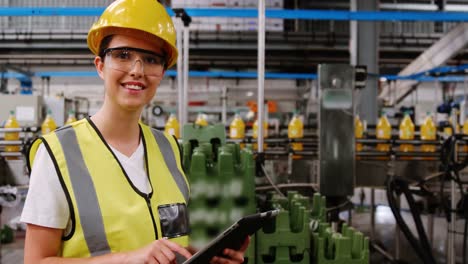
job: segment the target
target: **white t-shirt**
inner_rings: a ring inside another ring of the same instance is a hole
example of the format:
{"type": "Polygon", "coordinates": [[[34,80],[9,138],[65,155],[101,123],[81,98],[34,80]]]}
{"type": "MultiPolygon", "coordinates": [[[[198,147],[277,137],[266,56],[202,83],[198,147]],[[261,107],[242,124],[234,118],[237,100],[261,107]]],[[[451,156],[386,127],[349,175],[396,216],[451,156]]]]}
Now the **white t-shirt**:
{"type": "MultiPolygon", "coordinates": [[[[37,150],[31,173],[29,188],[21,217],[21,221],[27,223],[51,228],[64,229],[69,225],[70,219],[70,213],[67,201],[51,158],[42,143],[37,150]]],[[[112,150],[126,172],[129,178],[138,190],[144,193],[149,193],[151,190],[145,169],[144,156],[144,149],[142,141],[132,155],[128,157],[110,146],[112,150]]]]}

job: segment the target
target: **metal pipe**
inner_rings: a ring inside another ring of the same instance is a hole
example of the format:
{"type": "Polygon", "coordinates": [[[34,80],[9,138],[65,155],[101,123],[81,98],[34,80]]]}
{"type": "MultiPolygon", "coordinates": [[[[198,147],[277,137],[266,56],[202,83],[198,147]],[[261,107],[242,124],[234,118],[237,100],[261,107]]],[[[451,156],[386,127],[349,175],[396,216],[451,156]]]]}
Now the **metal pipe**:
{"type": "Polygon", "coordinates": [[[436,152],[422,152],[420,151],[404,152],[401,151],[389,153],[391,152],[370,151],[359,151],[361,152],[356,152],[356,156],[363,157],[380,157],[384,156],[389,158],[391,153],[397,157],[431,157],[438,158],[440,157],[440,153],[436,152]]]}
{"type": "Polygon", "coordinates": [[[456,229],[456,202],[455,198],[456,184],[454,180],[452,180],[451,183],[451,220],[449,224],[448,240],[449,238],[448,245],[449,247],[447,251],[448,257],[448,264],[455,264],[455,233],[454,233],[456,229]]]}
{"type": "Polygon", "coordinates": [[[431,247],[433,247],[434,235],[434,216],[433,214],[429,214],[427,220],[428,237],[431,245],[431,247]]]}
{"type": "MultiPolygon", "coordinates": [[[[357,21],[350,21],[350,44],[349,48],[350,52],[350,63],[352,66],[356,66],[358,62],[357,61],[357,52],[358,40],[357,42],[358,36],[357,37],[358,32],[358,28],[357,21]]],[[[350,11],[357,11],[357,0],[351,0],[350,3],[350,11]]]]}
{"type": "Polygon", "coordinates": [[[460,123],[463,124],[463,123],[466,119],[466,113],[465,115],[467,103],[467,81],[468,81],[466,76],[464,77],[463,86],[463,102],[460,113],[460,123]]]}
{"type": "Polygon", "coordinates": [[[0,152],[0,156],[3,157],[20,157],[24,155],[20,152],[0,152]]]}
{"type": "Polygon", "coordinates": [[[369,190],[371,191],[371,195],[370,199],[371,201],[370,214],[371,220],[370,218],[371,224],[371,228],[370,232],[372,240],[374,237],[375,239],[375,190],[376,189],[372,188],[369,190]]]}
{"type": "Polygon", "coordinates": [[[183,120],[184,105],[183,104],[184,100],[183,73],[183,58],[181,54],[183,50],[183,33],[182,35],[183,28],[183,24],[181,20],[181,18],[179,18],[176,22],[177,28],[176,26],[177,41],[176,45],[179,52],[179,55],[177,59],[177,82],[178,104],[178,118],[181,123],[180,130],[180,135],[182,135],[183,129],[183,125],[186,123],[183,120]]]}
{"type": "MultiPolygon", "coordinates": [[[[289,155],[290,152],[286,150],[281,151],[279,150],[267,150],[263,152],[266,155],[280,155],[284,156],[289,155]]],[[[315,151],[294,151],[294,153],[292,154],[303,156],[317,156],[319,152],[315,151]]]]}
{"type": "MultiPolygon", "coordinates": [[[[437,109],[437,105],[439,101],[438,96],[438,91],[440,88],[440,84],[438,80],[437,79],[434,83],[435,87],[434,92],[434,98],[433,103],[434,101],[433,109],[437,109]]],[[[436,113],[434,116],[434,121],[436,124],[440,121],[437,118],[438,115],[436,113]]]]}
{"type": "Polygon", "coordinates": [[[189,59],[189,28],[188,26],[184,26],[183,31],[183,77],[184,75],[183,82],[183,115],[182,124],[186,124],[188,121],[188,91],[189,59]]]}
{"type": "Polygon", "coordinates": [[[25,130],[22,128],[0,128],[0,132],[2,133],[9,132],[22,132],[25,130]]]}
{"type": "MultiPolygon", "coordinates": [[[[263,143],[282,143],[286,144],[288,143],[299,142],[304,143],[308,145],[317,146],[318,144],[317,139],[307,138],[296,139],[280,138],[265,138],[263,143]]],[[[254,143],[258,142],[258,140],[254,138],[251,137],[247,137],[243,139],[233,139],[227,138],[226,140],[227,142],[242,143],[254,143]]]]}
{"type": "Polygon", "coordinates": [[[50,96],[50,78],[48,75],[46,78],[45,76],[46,84],[46,89],[47,93],[46,91],[46,96],[50,96]]]}
{"type": "Polygon", "coordinates": [[[227,88],[228,87],[224,86],[222,88],[222,99],[221,97],[222,105],[222,123],[226,125],[227,125],[227,88]]]}
{"type": "MultiPolygon", "coordinates": [[[[395,224],[395,259],[400,259],[400,244],[401,234],[400,229],[398,225],[399,224],[395,224]]],[[[401,198],[399,195],[398,198],[396,200],[398,208],[398,210],[400,210],[401,198]]]]}
{"type": "Polygon", "coordinates": [[[258,76],[258,90],[257,109],[258,113],[257,119],[258,129],[257,133],[258,137],[258,152],[261,153],[263,152],[264,132],[263,121],[264,123],[264,93],[265,71],[265,0],[259,0],[258,3],[258,76]]]}
{"type": "MultiPolygon", "coordinates": [[[[387,160],[388,162],[389,157],[387,156],[373,156],[371,157],[367,157],[361,158],[361,160],[366,161],[378,161],[387,160]],[[387,159],[382,159],[385,158],[387,159]]],[[[438,158],[434,157],[429,158],[427,157],[411,157],[411,160],[416,161],[432,162],[439,160],[438,158]]],[[[404,160],[406,161],[409,159],[395,159],[398,161],[404,160]]]]}
{"type": "Polygon", "coordinates": [[[351,206],[348,210],[348,226],[352,226],[352,209],[351,206]]]}
{"type": "Polygon", "coordinates": [[[9,141],[5,140],[0,140],[0,145],[22,145],[23,143],[23,141],[17,140],[11,141],[7,140],[9,141]]]}
{"type": "MultiPolygon", "coordinates": [[[[277,184],[276,187],[279,188],[307,188],[316,189],[318,188],[318,184],[308,183],[289,183],[287,184],[277,184]]],[[[254,189],[261,191],[274,189],[274,187],[270,185],[266,185],[268,186],[258,186],[254,189]]]]}
{"type": "Polygon", "coordinates": [[[40,129],[40,127],[32,126],[26,126],[28,127],[14,128],[0,128],[0,133],[11,132],[33,132],[31,133],[38,132],[40,129]]]}
{"type": "MultiPolygon", "coordinates": [[[[455,264],[455,242],[456,220],[456,216],[457,218],[456,211],[456,198],[455,200],[456,192],[456,185],[455,181],[456,177],[455,173],[452,170],[451,175],[453,178],[451,181],[451,214],[449,226],[448,239],[449,239],[448,243],[449,247],[447,251],[448,259],[448,264],[455,264]]],[[[454,160],[458,160],[458,154],[457,156],[458,147],[455,143],[454,160]]]]}
{"type": "Polygon", "coordinates": [[[417,139],[411,140],[391,139],[380,139],[368,138],[366,139],[356,139],[357,144],[358,143],[369,144],[374,144],[385,143],[392,144],[394,143],[399,145],[400,144],[412,144],[417,145],[424,144],[439,145],[443,142],[439,140],[423,140],[417,139]]]}
{"type": "MultiPolygon", "coordinates": [[[[299,21],[300,20],[296,19],[294,21],[294,28],[295,28],[294,32],[299,32],[299,21]]],[[[298,0],[294,0],[294,9],[297,9],[295,10],[299,9],[298,0]]]]}
{"type": "MultiPolygon", "coordinates": [[[[405,12],[395,11],[388,11],[384,12],[378,11],[357,11],[353,12],[330,10],[307,10],[303,9],[291,10],[269,10],[270,17],[275,18],[310,20],[341,20],[378,21],[437,21],[464,22],[468,20],[467,16],[459,13],[468,10],[467,5],[456,4],[448,5],[444,10],[436,13],[432,12],[417,12],[420,10],[431,10],[435,8],[429,5],[412,7],[406,7],[398,4],[394,7],[389,4],[381,4],[385,8],[397,9],[418,10],[405,12]],[[458,12],[448,12],[446,11],[460,11],[458,12]]],[[[30,18],[33,16],[99,16],[102,12],[102,8],[68,7],[0,7],[0,16],[4,17],[21,16],[26,16],[30,18]]],[[[185,10],[191,17],[240,17],[255,18],[255,11],[227,8],[211,8],[207,9],[191,8],[186,8],[185,10]]],[[[79,29],[73,31],[81,34],[85,34],[79,29]]],[[[29,27],[28,32],[35,28],[29,27]]],[[[325,0],[322,4],[328,4],[325,0]]]]}
{"type": "Polygon", "coordinates": [[[394,257],[389,253],[382,248],[377,244],[372,242],[370,242],[370,246],[377,252],[392,263],[396,263],[394,257]]]}
{"type": "Polygon", "coordinates": [[[44,81],[45,83],[44,77],[41,77],[41,86],[40,95],[43,96],[44,96],[45,90],[45,86],[44,81]]]}

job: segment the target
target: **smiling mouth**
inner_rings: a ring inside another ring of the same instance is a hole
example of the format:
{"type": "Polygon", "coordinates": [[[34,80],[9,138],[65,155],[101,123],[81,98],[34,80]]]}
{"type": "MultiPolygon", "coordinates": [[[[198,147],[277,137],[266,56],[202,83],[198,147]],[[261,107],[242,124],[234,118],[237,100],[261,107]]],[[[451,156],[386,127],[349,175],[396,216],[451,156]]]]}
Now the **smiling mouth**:
{"type": "Polygon", "coordinates": [[[127,89],[132,90],[144,90],[144,87],[142,86],[131,84],[126,84],[123,86],[127,89]]]}

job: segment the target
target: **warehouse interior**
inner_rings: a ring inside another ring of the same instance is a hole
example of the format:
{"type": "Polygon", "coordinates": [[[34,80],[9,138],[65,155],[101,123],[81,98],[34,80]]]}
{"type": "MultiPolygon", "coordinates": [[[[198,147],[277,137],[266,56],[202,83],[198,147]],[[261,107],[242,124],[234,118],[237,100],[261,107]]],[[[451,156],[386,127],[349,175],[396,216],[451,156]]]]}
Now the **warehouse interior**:
{"type": "MultiPolygon", "coordinates": [[[[274,223],[256,232],[244,257],[246,263],[467,263],[468,217],[468,77],[468,0],[328,0],[161,0],[175,25],[179,55],[176,65],[166,71],[154,97],[144,108],[141,117],[143,123],[177,137],[180,148],[182,166],[190,185],[189,213],[192,244],[201,249],[240,217],[273,209],[281,209],[274,223]]],[[[95,114],[103,104],[105,92],[86,41],[90,27],[113,0],[0,0],[0,263],[15,264],[23,262],[26,223],[19,221],[29,185],[28,148],[35,138],[95,114]]]]}

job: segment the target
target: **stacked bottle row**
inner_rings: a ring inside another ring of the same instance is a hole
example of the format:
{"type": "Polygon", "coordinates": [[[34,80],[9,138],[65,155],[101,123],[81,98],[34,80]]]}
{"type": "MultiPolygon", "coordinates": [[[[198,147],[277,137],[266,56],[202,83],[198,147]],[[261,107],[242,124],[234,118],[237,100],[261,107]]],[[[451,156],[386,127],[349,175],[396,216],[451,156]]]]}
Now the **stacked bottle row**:
{"type": "MultiPolygon", "coordinates": [[[[232,139],[241,140],[245,138],[245,130],[246,126],[238,111],[236,111],[235,115],[232,121],[229,126],[229,137],[232,139]]],[[[298,139],[303,138],[304,132],[303,134],[304,127],[303,122],[299,115],[298,111],[295,111],[292,118],[289,123],[288,128],[288,138],[293,139],[298,139]]],[[[171,113],[165,125],[165,132],[180,138],[180,126],[178,121],[174,113],[171,113]]],[[[194,124],[197,126],[202,127],[208,126],[208,123],[206,119],[206,115],[202,113],[199,113],[196,119],[194,124]]],[[[258,122],[256,119],[252,126],[253,130],[252,137],[257,140],[258,136],[258,122]]],[[[291,148],[295,151],[303,151],[303,143],[295,142],[291,144],[291,148]]],[[[268,138],[268,125],[267,121],[263,121],[263,134],[264,138],[268,138]]],[[[257,143],[253,144],[254,149],[257,149],[257,143]]],[[[264,144],[264,149],[266,149],[268,145],[264,144]]],[[[241,148],[243,148],[245,144],[241,144],[241,148]]]]}
{"type": "MultiPolygon", "coordinates": [[[[437,127],[430,113],[428,112],[420,127],[420,139],[424,141],[433,141],[437,139],[437,127]]],[[[409,114],[405,113],[403,118],[399,125],[399,139],[404,140],[415,140],[415,126],[409,114]]],[[[390,140],[392,136],[392,127],[387,117],[384,112],[379,119],[376,128],[376,139],[390,140]]],[[[443,136],[447,137],[452,135],[460,132],[460,126],[450,118],[449,119],[448,124],[443,127],[443,136]]],[[[355,116],[355,138],[360,139],[364,138],[365,128],[362,121],[360,120],[359,116],[355,116]]],[[[435,152],[437,146],[433,144],[422,144],[420,150],[424,152],[435,152]]],[[[415,150],[414,144],[401,144],[398,150],[405,152],[410,152],[415,150]]],[[[379,143],[376,147],[377,151],[388,152],[391,148],[390,144],[379,143]]],[[[463,134],[468,135],[468,118],[463,125],[463,134]]],[[[363,143],[356,143],[356,151],[363,151],[363,143]]]]}
{"type": "MultiPolygon", "coordinates": [[[[10,111],[10,114],[4,126],[4,128],[20,128],[19,122],[17,120],[14,111],[10,111]]],[[[4,140],[7,141],[16,141],[20,140],[20,133],[18,132],[5,132],[4,136],[4,140]]],[[[18,145],[8,145],[6,146],[5,147],[5,152],[19,152],[20,150],[20,146],[18,145]]],[[[7,157],[7,159],[13,159],[13,157],[7,157]]]]}
{"type": "MultiPolygon", "coordinates": [[[[57,128],[56,122],[52,116],[52,112],[49,108],[46,117],[41,125],[41,134],[43,135],[49,133],[57,128]]],[[[21,128],[20,124],[16,117],[15,111],[11,110],[9,117],[5,123],[4,128],[8,128],[17,129],[21,128]]],[[[5,132],[4,137],[5,141],[16,141],[20,140],[20,132],[16,131],[14,132],[5,132]]],[[[5,152],[19,152],[21,148],[19,145],[6,145],[5,148],[5,152]]],[[[74,111],[70,111],[66,123],[66,125],[76,121],[74,111]]],[[[10,156],[8,159],[12,159],[10,156]]]]}

